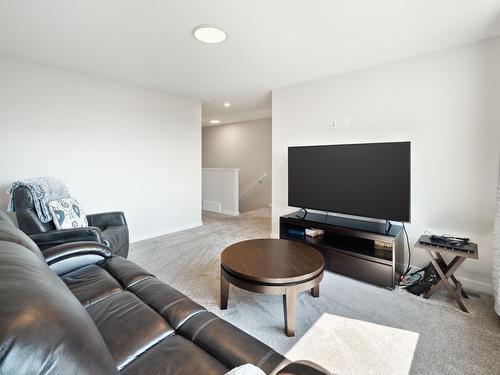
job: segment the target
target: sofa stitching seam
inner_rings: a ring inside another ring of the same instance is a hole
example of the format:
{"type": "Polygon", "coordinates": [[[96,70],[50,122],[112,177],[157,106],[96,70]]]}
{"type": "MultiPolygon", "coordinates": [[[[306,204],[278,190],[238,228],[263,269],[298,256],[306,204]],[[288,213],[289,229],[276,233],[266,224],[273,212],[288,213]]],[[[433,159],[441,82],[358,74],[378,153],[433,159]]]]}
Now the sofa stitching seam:
{"type": "Polygon", "coordinates": [[[201,313],[208,312],[206,309],[202,308],[202,310],[195,311],[191,314],[190,314],[181,321],[175,328],[176,332],[178,330],[192,318],[197,315],[201,313]]]}
{"type": "Polygon", "coordinates": [[[89,307],[99,303],[115,295],[125,291],[126,290],[121,289],[121,290],[108,294],[89,303],[88,305],[84,306],[87,309],[89,307]]]}
{"type": "Polygon", "coordinates": [[[160,313],[162,313],[169,309],[172,306],[183,300],[185,300],[188,298],[186,297],[182,297],[170,303],[163,307],[160,311],[160,313]]]}
{"type": "Polygon", "coordinates": [[[141,352],[128,362],[121,366],[121,367],[117,369],[121,372],[123,369],[131,364],[144,354],[155,347],[161,343],[166,339],[177,334],[172,330],[171,332],[167,332],[165,336],[161,337],[158,341],[141,352]]]}
{"type": "Polygon", "coordinates": [[[261,359],[257,364],[257,367],[262,368],[263,364],[273,355],[274,355],[275,351],[272,349],[270,349],[261,359]]]}
{"type": "Polygon", "coordinates": [[[151,275],[145,275],[147,276],[138,280],[136,280],[130,284],[124,289],[128,290],[132,287],[142,282],[143,281],[148,280],[152,278],[155,278],[155,276],[151,275]]]}
{"type": "Polygon", "coordinates": [[[215,317],[213,318],[212,318],[206,322],[199,328],[198,329],[193,336],[191,340],[193,342],[195,342],[197,335],[208,325],[214,321],[219,319],[221,318],[215,317]]]}

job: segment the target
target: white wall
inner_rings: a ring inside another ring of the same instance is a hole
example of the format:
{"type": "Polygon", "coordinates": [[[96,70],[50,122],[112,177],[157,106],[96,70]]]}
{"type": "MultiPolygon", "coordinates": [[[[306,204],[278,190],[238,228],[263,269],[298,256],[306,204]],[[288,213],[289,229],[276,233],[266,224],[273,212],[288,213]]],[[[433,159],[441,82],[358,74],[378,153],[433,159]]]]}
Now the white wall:
{"type": "Polygon", "coordinates": [[[240,211],[244,212],[268,206],[271,202],[271,193],[272,171],[271,161],[272,137],[272,119],[254,120],[231,124],[204,127],[202,131],[202,161],[203,167],[227,168],[240,168],[240,199],[239,203],[240,211]],[[268,175],[262,180],[262,184],[258,183],[264,174],[268,175]]]}
{"type": "Polygon", "coordinates": [[[129,223],[132,241],[147,238],[185,228],[201,225],[201,102],[90,77],[4,59],[0,60],[0,208],[6,208],[8,196],[5,192],[13,180],[37,176],[57,176],[65,182],[73,196],[78,199],[87,213],[123,210],[129,223]]]}
{"type": "Polygon", "coordinates": [[[239,215],[239,180],[240,170],[235,168],[202,168],[202,186],[203,210],[221,213],[222,214],[235,216],[239,215]]]}
{"type": "MultiPolygon", "coordinates": [[[[412,223],[408,226],[412,244],[424,230],[429,230],[438,233],[449,233],[468,236],[479,243],[479,261],[466,261],[458,273],[470,287],[491,292],[491,253],[500,128],[500,37],[487,41],[393,63],[385,64],[273,91],[273,236],[279,232],[278,217],[293,210],[287,206],[287,146],[292,145],[308,145],[411,140],[412,147],[412,223]],[[341,124],[344,118],[350,118],[351,127],[331,129],[330,123],[333,118],[341,124]]],[[[414,253],[413,264],[419,266],[428,262],[422,253],[414,253]]]]}
{"type": "Polygon", "coordinates": [[[496,313],[500,316],[500,164],[499,162],[498,180],[497,187],[496,210],[496,214],[494,230],[494,238],[492,252],[492,270],[493,268],[492,277],[493,291],[495,299],[495,309],[496,313]]]}

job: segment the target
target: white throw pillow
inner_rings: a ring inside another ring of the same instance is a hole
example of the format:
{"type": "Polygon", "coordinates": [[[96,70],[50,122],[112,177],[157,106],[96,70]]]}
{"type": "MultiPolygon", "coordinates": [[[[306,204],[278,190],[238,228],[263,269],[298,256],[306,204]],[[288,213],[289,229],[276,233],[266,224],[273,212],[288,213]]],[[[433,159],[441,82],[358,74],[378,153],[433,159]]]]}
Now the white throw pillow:
{"type": "Polygon", "coordinates": [[[84,227],[88,227],[88,222],[86,217],[80,205],[74,198],[69,197],[48,202],[48,207],[53,219],[54,224],[57,229],[67,229],[84,227]]]}
{"type": "Polygon", "coordinates": [[[266,375],[260,368],[255,366],[252,364],[246,364],[241,366],[240,366],[233,369],[226,373],[225,375],[266,375]]]}

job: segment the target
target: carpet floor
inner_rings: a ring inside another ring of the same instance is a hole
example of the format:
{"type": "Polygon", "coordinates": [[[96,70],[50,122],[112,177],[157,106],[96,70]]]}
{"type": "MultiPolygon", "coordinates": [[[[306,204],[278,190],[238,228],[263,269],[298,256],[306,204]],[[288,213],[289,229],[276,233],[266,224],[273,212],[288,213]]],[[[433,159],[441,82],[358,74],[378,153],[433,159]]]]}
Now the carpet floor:
{"type": "Polygon", "coordinates": [[[293,360],[308,359],[316,362],[338,375],[357,374],[500,374],[500,318],[494,313],[492,296],[482,294],[465,301],[471,313],[462,313],[445,292],[439,292],[429,300],[414,296],[401,289],[389,290],[327,272],[321,284],[320,297],[316,299],[306,292],[299,294],[297,304],[296,336],[288,339],[283,331],[283,309],[281,297],[256,294],[231,286],[228,309],[224,311],[219,310],[219,290],[220,254],[227,245],[246,239],[268,237],[271,231],[270,209],[260,209],[232,217],[204,212],[202,227],[142,241],[132,243],[129,258],[210,310],[293,360]]]}

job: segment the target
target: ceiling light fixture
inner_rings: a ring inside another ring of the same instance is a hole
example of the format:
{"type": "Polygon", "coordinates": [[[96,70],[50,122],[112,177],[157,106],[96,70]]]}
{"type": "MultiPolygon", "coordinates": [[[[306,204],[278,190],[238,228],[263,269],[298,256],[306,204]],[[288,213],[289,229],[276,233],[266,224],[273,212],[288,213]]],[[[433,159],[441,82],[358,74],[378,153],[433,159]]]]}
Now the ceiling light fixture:
{"type": "Polygon", "coordinates": [[[209,123],[212,124],[219,124],[222,122],[219,120],[210,120],[209,123]]]}
{"type": "Polygon", "coordinates": [[[231,106],[232,105],[228,102],[226,102],[222,105],[225,105],[223,106],[227,108],[231,106]]]}
{"type": "Polygon", "coordinates": [[[213,44],[221,43],[227,39],[227,33],[218,26],[205,24],[206,25],[202,25],[196,26],[193,30],[193,34],[196,39],[204,43],[213,44]]]}

